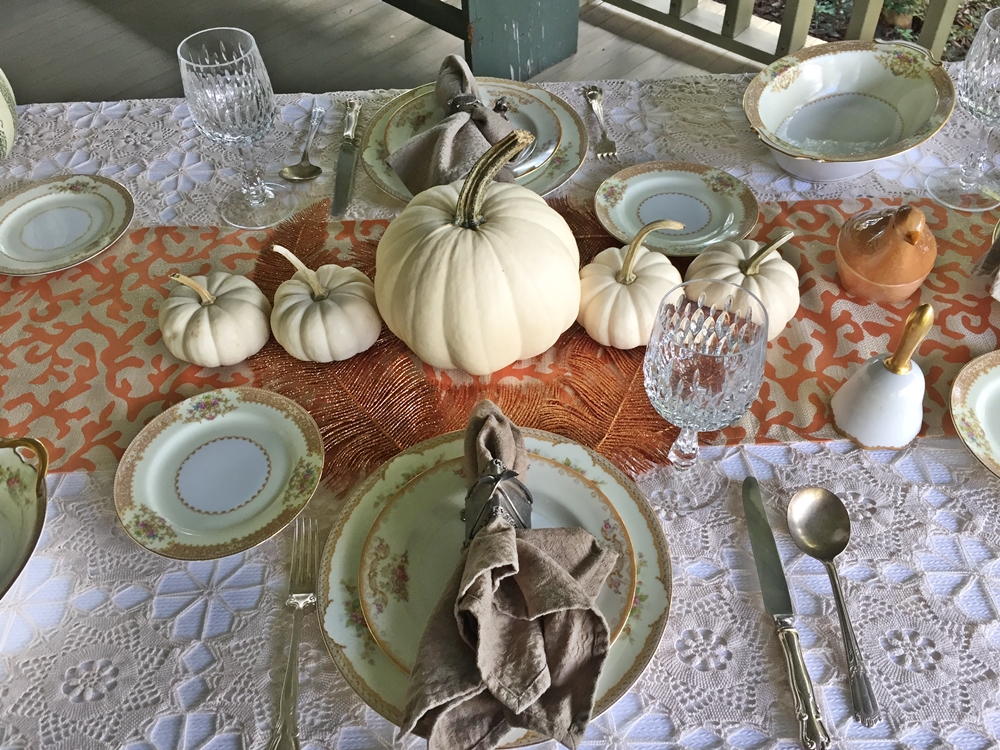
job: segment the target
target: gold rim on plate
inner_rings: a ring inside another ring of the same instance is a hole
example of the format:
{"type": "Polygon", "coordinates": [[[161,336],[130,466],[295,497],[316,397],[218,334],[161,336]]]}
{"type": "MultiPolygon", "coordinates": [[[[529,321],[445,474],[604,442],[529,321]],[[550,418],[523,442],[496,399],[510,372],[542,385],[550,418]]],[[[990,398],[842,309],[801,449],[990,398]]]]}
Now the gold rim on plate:
{"type": "MultiPolygon", "coordinates": [[[[364,620],[357,589],[361,552],[366,535],[385,502],[413,477],[440,462],[464,455],[464,432],[459,431],[425,441],[386,462],[351,493],[334,524],[324,548],[317,590],[321,631],[328,650],[345,679],[366,704],[389,721],[398,725],[403,717],[408,679],[378,647],[364,620]]],[[[617,509],[634,544],[638,587],[626,626],[610,650],[599,681],[594,716],[603,713],[629,690],[654,656],[666,624],[672,587],[670,554],[659,519],[631,480],[604,457],[564,437],[536,430],[522,429],[528,451],[562,463],[597,484],[617,509]]],[[[503,740],[508,747],[542,741],[518,729],[503,740]]]]}
{"type": "Polygon", "coordinates": [[[759,218],[759,205],[751,189],[739,179],[720,169],[697,163],[653,161],[634,165],[621,170],[605,180],[595,193],[594,204],[598,220],[609,233],[623,242],[630,242],[644,225],[658,219],[671,219],[687,224],[683,230],[666,230],[649,234],[643,243],[646,247],[674,256],[697,255],[713,243],[744,238],[753,230],[759,218]],[[650,216],[643,216],[643,210],[648,204],[650,216]],[[685,216],[684,211],[692,211],[692,217],[685,216]],[[658,205],[649,202],[660,198],[658,205]]]}
{"type": "MultiPolygon", "coordinates": [[[[404,672],[410,674],[420,635],[460,557],[465,528],[461,519],[467,482],[463,473],[464,456],[437,464],[411,479],[386,502],[370,529],[362,549],[358,581],[359,598],[367,627],[383,652],[404,672]],[[406,548],[399,551],[400,530],[412,529],[414,510],[421,531],[434,537],[429,546],[410,536],[406,548]],[[423,564],[433,566],[434,574],[420,576],[415,570],[430,552],[443,560],[423,564]],[[422,593],[411,589],[422,581],[424,586],[422,593]],[[431,488],[416,487],[431,482],[431,488]]],[[[614,549],[619,556],[598,597],[598,605],[608,624],[611,644],[623,630],[634,598],[636,581],[634,550],[625,525],[613,504],[595,484],[571,468],[540,455],[529,453],[529,467],[523,478],[534,494],[533,521],[570,519],[570,525],[585,527],[603,546],[614,549]],[[557,489],[551,498],[545,490],[545,475],[554,470],[573,482],[575,490],[557,489]]]]}
{"type": "Polygon", "coordinates": [[[13,193],[5,195],[0,203],[0,273],[12,276],[30,276],[46,274],[67,269],[92,259],[114,245],[128,229],[134,215],[134,198],[125,186],[111,179],[94,175],[74,175],[55,177],[30,183],[13,193]],[[73,240],[64,240],[64,247],[37,246],[36,242],[43,241],[44,225],[38,221],[44,214],[67,206],[45,207],[49,204],[68,201],[81,204],[75,207],[74,217],[77,221],[66,231],[77,232],[73,240]],[[82,214],[87,220],[86,227],[78,224],[82,214]]]}
{"type": "Polygon", "coordinates": [[[303,510],[318,486],[325,460],[321,434],[315,420],[296,402],[272,392],[248,386],[210,391],[185,400],[152,419],[130,443],[121,460],[114,481],[114,503],[120,523],[132,539],[150,551],[169,558],[187,560],[215,559],[254,547],[279,532],[303,510]]]}
{"type": "MultiPolygon", "coordinates": [[[[560,144],[551,157],[539,168],[516,179],[517,183],[543,196],[563,186],[584,163],[589,145],[587,130],[578,113],[561,97],[533,84],[487,77],[477,77],[477,83],[512,90],[538,98],[555,112],[561,128],[560,144]]],[[[361,164],[372,181],[387,194],[405,203],[413,197],[384,161],[388,156],[385,145],[385,129],[389,118],[403,106],[423,94],[429,83],[399,95],[382,106],[368,123],[361,137],[361,164]]]]}
{"type": "MultiPolygon", "coordinates": [[[[960,438],[976,458],[993,474],[1000,477],[1000,443],[991,439],[986,427],[980,418],[980,412],[987,409],[977,409],[977,400],[985,395],[981,392],[994,381],[998,381],[993,390],[997,390],[1000,395],[1000,351],[994,351],[973,359],[962,368],[954,380],[951,392],[950,407],[953,423],[960,438]]],[[[993,410],[1000,422],[1000,396],[993,410]]]]}

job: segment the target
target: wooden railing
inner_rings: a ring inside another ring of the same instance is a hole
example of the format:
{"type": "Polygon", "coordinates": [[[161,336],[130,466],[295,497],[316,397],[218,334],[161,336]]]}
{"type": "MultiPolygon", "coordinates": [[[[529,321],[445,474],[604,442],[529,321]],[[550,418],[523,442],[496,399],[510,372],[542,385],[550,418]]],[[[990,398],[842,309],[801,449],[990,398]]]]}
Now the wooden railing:
{"type": "MultiPolygon", "coordinates": [[[[783,18],[775,41],[751,28],[754,0],[726,0],[724,14],[698,13],[699,0],[603,0],[608,3],[711,44],[759,62],[768,63],[802,48],[806,42],[816,0],[787,0],[783,18]]],[[[961,0],[930,0],[928,9],[924,16],[922,30],[916,42],[940,58],[961,0]]],[[[848,39],[871,40],[874,34],[884,0],[855,0],[846,35],[848,39]]]]}
{"type": "MultiPolygon", "coordinates": [[[[577,48],[578,0],[383,0],[465,41],[465,58],[475,74],[525,80],[574,53],[577,48]]],[[[786,0],[784,16],[776,36],[752,26],[754,0],[725,0],[723,13],[713,12],[719,6],[706,0],[660,0],[603,0],[610,4],[724,49],[762,63],[769,63],[805,46],[816,0],[786,0]],[[705,12],[706,4],[712,5],[712,12],[705,12]]],[[[918,42],[940,58],[961,0],[930,0],[918,42]]],[[[855,0],[846,38],[872,40],[884,0],[855,0]]]]}

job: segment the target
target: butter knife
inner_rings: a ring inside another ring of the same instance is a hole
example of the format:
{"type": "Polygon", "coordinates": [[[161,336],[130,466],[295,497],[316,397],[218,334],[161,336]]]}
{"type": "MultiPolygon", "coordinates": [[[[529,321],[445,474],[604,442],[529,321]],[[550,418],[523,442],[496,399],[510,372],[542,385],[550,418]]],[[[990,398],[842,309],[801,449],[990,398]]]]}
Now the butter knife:
{"type": "Polygon", "coordinates": [[[978,261],[973,268],[973,273],[978,275],[991,276],[995,274],[1000,267],[1000,223],[998,223],[993,232],[991,246],[978,261]]]}
{"type": "Polygon", "coordinates": [[[359,146],[356,131],[361,103],[356,100],[348,100],[345,114],[344,137],[339,153],[336,166],[334,194],[331,205],[331,216],[341,216],[345,211],[349,201],[359,146]]]}
{"type": "Polygon", "coordinates": [[[794,615],[790,594],[772,531],[767,520],[758,483],[753,477],[747,477],[743,485],[743,506],[766,611],[774,619],[777,635],[783,652],[790,681],[800,730],[800,741],[805,750],[824,750],[830,745],[830,737],[821,719],[812,684],[805,663],[798,634],[794,626],[794,615]]]}

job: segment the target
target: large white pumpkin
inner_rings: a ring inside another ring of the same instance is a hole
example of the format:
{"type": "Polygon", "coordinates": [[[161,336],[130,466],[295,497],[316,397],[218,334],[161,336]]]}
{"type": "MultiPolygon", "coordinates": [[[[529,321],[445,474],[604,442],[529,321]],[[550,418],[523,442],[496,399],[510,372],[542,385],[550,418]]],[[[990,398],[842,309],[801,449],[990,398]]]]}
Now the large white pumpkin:
{"type": "Polygon", "coordinates": [[[684,224],[669,220],[659,220],[646,225],[636,235],[628,247],[605,249],[580,271],[581,297],[578,321],[592,338],[603,345],[623,349],[630,349],[648,344],[661,300],[667,292],[681,283],[681,275],[666,256],[651,251],[642,244],[648,234],[659,229],[684,229],[684,224]]]}
{"type": "Polygon", "coordinates": [[[487,374],[547,350],[576,319],[580,300],[579,255],[575,239],[565,220],[532,191],[515,184],[491,182],[501,167],[533,138],[524,131],[516,131],[488,151],[474,167],[466,181],[431,188],[418,194],[389,226],[377,247],[375,285],[377,306],[387,326],[425,362],[441,369],[459,368],[475,375],[487,374]]]}
{"type": "Polygon", "coordinates": [[[180,283],[160,305],[158,313],[159,326],[166,348],[179,359],[206,367],[235,365],[259,351],[268,340],[270,333],[269,321],[270,303],[254,282],[243,276],[221,272],[213,272],[206,276],[187,277],[174,272],[170,278],[180,283]]]}
{"type": "Polygon", "coordinates": [[[776,252],[777,248],[792,238],[793,232],[787,231],[775,240],[763,246],[754,241],[747,240],[718,242],[710,246],[692,261],[685,275],[685,281],[700,279],[719,279],[728,281],[749,291],[761,300],[768,315],[768,341],[776,338],[794,316],[800,304],[799,280],[796,270],[776,252]]]}

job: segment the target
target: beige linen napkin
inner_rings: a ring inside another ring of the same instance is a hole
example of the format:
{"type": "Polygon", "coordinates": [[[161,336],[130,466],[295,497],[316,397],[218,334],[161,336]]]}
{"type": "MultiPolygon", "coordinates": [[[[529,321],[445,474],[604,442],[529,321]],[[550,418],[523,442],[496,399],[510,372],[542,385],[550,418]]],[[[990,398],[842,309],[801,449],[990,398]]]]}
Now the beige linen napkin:
{"type": "MultiPolygon", "coordinates": [[[[602,548],[592,535],[582,528],[525,529],[515,531],[505,520],[497,517],[475,534],[425,628],[411,675],[402,729],[429,739],[429,750],[493,749],[511,728],[524,728],[555,739],[575,749],[591,718],[598,678],[609,648],[609,629],[594,601],[616,560],[616,552],[602,548]]],[[[520,472],[528,466],[522,434],[491,401],[483,401],[473,410],[466,433],[466,464],[472,482],[494,457],[520,472]]]]}
{"type": "MultiPolygon", "coordinates": [[[[443,62],[439,72],[435,93],[438,104],[449,115],[434,127],[414,137],[387,158],[386,162],[397,174],[405,185],[414,195],[432,186],[449,183],[466,177],[476,160],[491,147],[514,129],[501,114],[491,110],[488,103],[483,101],[479,88],[467,64],[461,57],[450,55],[443,62]]],[[[498,181],[513,182],[513,174],[505,167],[497,177],[498,181]]]]}

